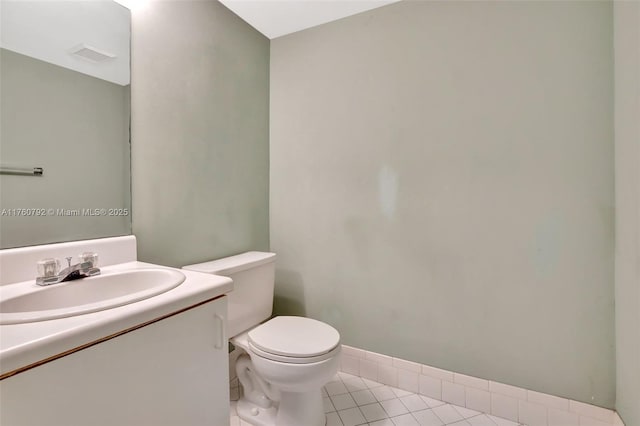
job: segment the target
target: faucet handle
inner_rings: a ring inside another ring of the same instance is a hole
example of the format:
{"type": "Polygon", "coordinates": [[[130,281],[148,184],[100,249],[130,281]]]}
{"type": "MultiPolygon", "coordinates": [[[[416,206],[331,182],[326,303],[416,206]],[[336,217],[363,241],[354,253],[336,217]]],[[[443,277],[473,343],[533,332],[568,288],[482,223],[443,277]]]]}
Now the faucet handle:
{"type": "Polygon", "coordinates": [[[71,266],[71,262],[72,258],[71,256],[69,257],[65,257],[65,259],[66,259],[68,263],[68,267],[70,268],[71,266]]]}
{"type": "Polygon", "coordinates": [[[97,253],[93,252],[84,252],[79,255],[79,256],[81,263],[83,263],[90,262],[95,269],[98,265],[98,261],[99,257],[97,253]]]}
{"type": "Polygon", "coordinates": [[[46,258],[38,261],[37,264],[38,277],[51,277],[55,276],[59,273],[60,269],[60,263],[58,259],[50,258],[46,258]]]}

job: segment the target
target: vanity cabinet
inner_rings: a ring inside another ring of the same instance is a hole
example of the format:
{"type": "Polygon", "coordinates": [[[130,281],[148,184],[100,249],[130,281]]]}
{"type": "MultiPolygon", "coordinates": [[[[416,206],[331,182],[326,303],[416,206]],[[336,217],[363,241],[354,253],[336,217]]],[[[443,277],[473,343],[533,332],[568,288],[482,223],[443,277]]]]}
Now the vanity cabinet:
{"type": "Polygon", "coordinates": [[[9,377],[0,382],[0,425],[5,426],[152,426],[221,426],[229,424],[228,357],[226,329],[227,298],[223,296],[212,301],[201,304],[143,326],[9,377]]]}

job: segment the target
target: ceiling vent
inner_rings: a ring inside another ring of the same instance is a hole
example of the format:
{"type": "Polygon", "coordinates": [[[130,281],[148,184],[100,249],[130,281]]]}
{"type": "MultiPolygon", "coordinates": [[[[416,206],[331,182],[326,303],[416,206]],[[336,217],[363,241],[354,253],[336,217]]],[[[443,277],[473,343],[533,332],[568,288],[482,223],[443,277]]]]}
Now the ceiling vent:
{"type": "Polygon", "coordinates": [[[103,62],[112,59],[116,58],[116,55],[105,51],[100,50],[85,44],[81,44],[76,46],[68,51],[73,55],[89,61],[96,63],[103,62]]]}

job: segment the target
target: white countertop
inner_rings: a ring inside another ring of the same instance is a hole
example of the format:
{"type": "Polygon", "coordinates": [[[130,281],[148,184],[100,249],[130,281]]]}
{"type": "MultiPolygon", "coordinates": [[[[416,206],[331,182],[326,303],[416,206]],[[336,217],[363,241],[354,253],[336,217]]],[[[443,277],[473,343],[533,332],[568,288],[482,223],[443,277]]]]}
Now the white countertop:
{"type": "MultiPolygon", "coordinates": [[[[233,284],[230,278],[184,270],[179,270],[187,277],[182,284],[166,292],[147,299],[110,309],[71,317],[22,324],[0,325],[0,375],[19,369],[114,334],[220,296],[233,290],[233,284]]],[[[175,269],[142,262],[134,261],[101,267],[103,273],[113,272],[128,269],[152,268],[175,269]]],[[[33,285],[33,280],[19,284],[33,285]]]]}

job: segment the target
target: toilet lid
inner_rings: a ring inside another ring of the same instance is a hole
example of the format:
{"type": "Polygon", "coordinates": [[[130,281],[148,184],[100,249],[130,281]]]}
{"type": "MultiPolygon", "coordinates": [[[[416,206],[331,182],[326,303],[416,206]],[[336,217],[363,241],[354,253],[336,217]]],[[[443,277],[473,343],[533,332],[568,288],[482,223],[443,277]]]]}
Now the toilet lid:
{"type": "Polygon", "coordinates": [[[340,343],[340,336],[337,330],[325,323],[310,318],[290,316],[278,316],[247,332],[249,342],[255,347],[267,353],[289,357],[297,357],[302,358],[318,356],[332,351],[340,343]]]}

